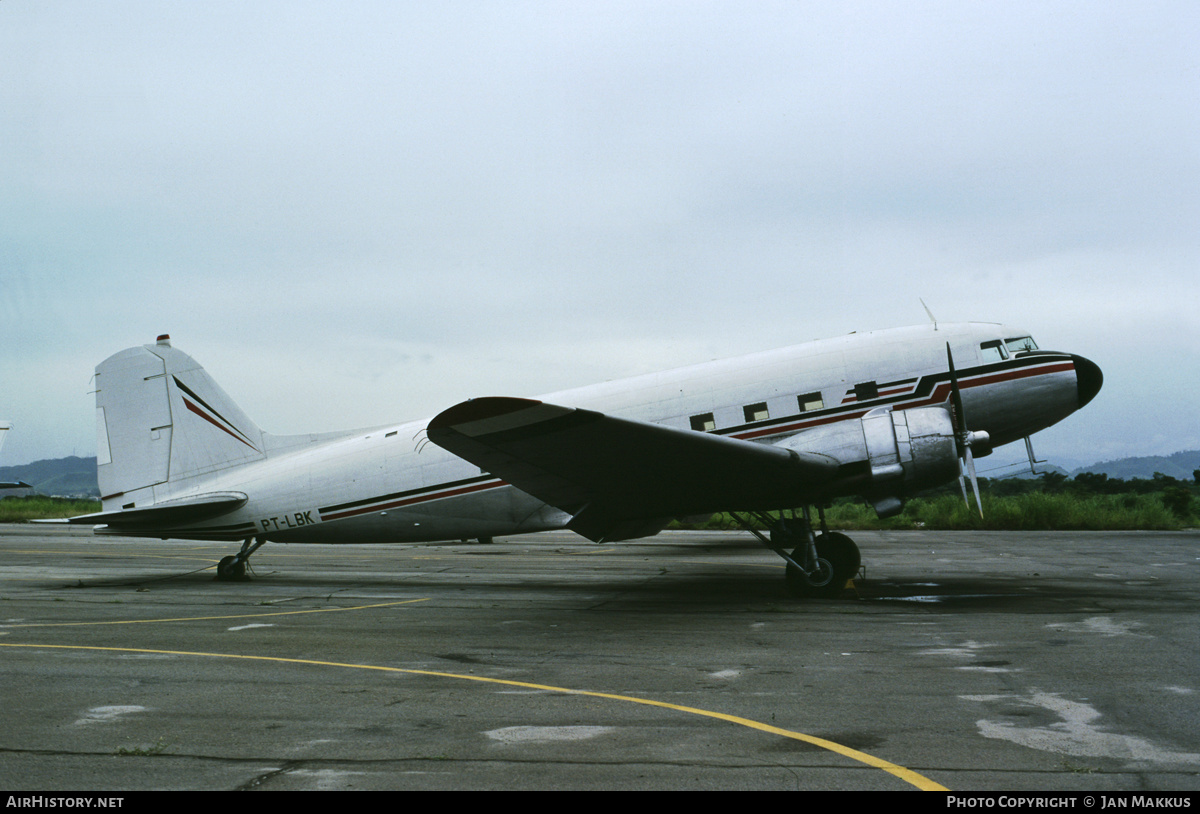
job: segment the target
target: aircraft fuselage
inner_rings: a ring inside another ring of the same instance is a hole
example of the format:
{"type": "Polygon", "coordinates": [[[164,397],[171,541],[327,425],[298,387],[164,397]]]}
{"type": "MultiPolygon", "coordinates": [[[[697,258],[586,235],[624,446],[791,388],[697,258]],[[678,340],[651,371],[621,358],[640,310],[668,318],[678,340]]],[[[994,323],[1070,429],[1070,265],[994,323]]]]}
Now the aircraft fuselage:
{"type": "MultiPolygon", "coordinates": [[[[549,394],[538,400],[653,424],[775,445],[817,428],[842,425],[851,439],[861,419],[873,409],[902,411],[948,404],[950,397],[947,342],[953,355],[969,429],[988,432],[994,447],[1011,442],[1057,423],[1091,399],[1100,385],[1100,370],[1088,360],[1066,353],[1033,350],[1027,333],[996,324],[966,323],[921,326],[852,335],[549,394]]],[[[409,542],[485,537],[563,528],[570,516],[427,441],[427,419],[371,429],[316,443],[290,443],[286,437],[274,439],[261,460],[147,486],[143,504],[224,491],[244,493],[248,498],[240,508],[210,520],[130,532],[128,527],[97,532],[195,539],[264,539],[277,542],[348,543],[409,542]]],[[[838,475],[817,492],[796,495],[795,505],[863,491],[864,471],[848,457],[838,475]]],[[[105,510],[133,505],[126,494],[105,497],[105,510]]]]}

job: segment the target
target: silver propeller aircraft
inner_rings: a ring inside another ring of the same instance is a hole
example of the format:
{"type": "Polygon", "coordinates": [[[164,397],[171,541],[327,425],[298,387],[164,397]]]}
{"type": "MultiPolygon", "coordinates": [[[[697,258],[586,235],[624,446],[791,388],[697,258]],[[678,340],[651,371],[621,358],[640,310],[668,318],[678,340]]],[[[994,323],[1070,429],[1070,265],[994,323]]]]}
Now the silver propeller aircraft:
{"type": "Polygon", "coordinates": [[[218,579],[243,578],[250,555],[264,543],[389,543],[480,538],[567,528],[597,543],[654,535],[676,517],[728,511],[787,562],[787,585],[798,596],[836,596],[861,565],[858,549],[848,537],[827,529],[823,508],[834,496],[861,495],[884,517],[898,513],[906,496],[967,475],[978,498],[974,459],[1054,424],[1088,403],[1102,387],[1098,365],[1074,354],[1040,350],[1027,332],[992,323],[935,324],[858,334],[555,393],[537,399],[486,397],[459,403],[431,419],[337,433],[279,436],[263,432],[192,358],[171,346],[169,337],[115,354],[97,366],[98,477],[104,511],[69,520],[96,526],[95,533],[170,538],[244,541],[240,551],[220,561],[218,579]]]}

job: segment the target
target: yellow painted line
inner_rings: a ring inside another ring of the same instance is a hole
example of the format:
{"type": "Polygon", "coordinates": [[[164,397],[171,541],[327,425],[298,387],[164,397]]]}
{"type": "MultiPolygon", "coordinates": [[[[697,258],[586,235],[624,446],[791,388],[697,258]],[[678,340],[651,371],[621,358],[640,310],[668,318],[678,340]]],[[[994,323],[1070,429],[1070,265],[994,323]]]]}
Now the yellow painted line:
{"type": "Polygon", "coordinates": [[[574,689],[503,679],[434,671],[268,656],[97,646],[20,644],[0,643],[0,647],[16,647],[38,649],[63,649],[126,652],[251,660],[369,670],[483,682],[544,691],[600,698],[662,708],[725,721],[733,724],[811,744],[888,773],[921,790],[932,791],[949,791],[949,789],[913,771],[890,762],[828,740],[733,715],[638,697],[574,689]]]}
{"type": "Polygon", "coordinates": [[[159,623],[256,618],[317,613],[327,613],[388,607],[426,601],[429,598],[420,598],[386,603],[349,607],[325,608],[293,611],[230,615],[145,619],[80,622],[8,624],[0,624],[0,629],[64,627],[77,626],[93,626],[159,623]]]}

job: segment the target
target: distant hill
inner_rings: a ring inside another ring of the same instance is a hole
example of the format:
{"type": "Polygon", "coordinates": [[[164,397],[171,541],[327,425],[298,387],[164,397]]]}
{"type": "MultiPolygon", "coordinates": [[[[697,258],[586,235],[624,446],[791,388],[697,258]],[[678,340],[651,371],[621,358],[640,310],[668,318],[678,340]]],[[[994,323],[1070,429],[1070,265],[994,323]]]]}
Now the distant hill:
{"type": "Polygon", "coordinates": [[[1013,474],[1006,474],[998,476],[1001,479],[1009,478],[1022,479],[1036,479],[1041,477],[1044,473],[1053,472],[1061,474],[1070,477],[1074,475],[1060,466],[1044,463],[1038,463],[1036,467],[1036,471],[1030,471],[1027,464],[1021,469],[1013,474]]]}
{"type": "MultiPolygon", "coordinates": [[[[96,474],[97,460],[95,456],[86,458],[71,456],[66,458],[42,460],[19,466],[0,467],[0,481],[23,481],[32,485],[34,492],[45,495],[71,497],[100,497],[96,474]]],[[[5,490],[9,494],[24,494],[27,490],[5,490]]]]}
{"type": "Polygon", "coordinates": [[[1071,473],[1071,477],[1082,472],[1105,474],[1112,478],[1127,480],[1133,478],[1150,479],[1156,473],[1187,481],[1193,481],[1195,470],[1200,469],[1200,449],[1178,452],[1168,456],[1133,457],[1098,463],[1078,469],[1071,473]]]}

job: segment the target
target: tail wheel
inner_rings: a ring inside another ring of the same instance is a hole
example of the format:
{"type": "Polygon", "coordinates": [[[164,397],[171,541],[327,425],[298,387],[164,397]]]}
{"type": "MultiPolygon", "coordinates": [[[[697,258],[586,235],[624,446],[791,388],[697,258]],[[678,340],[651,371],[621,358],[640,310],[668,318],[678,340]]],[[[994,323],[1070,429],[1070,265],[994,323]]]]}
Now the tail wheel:
{"type": "Polygon", "coordinates": [[[230,581],[240,579],[245,577],[246,569],[246,562],[235,556],[226,556],[219,561],[217,568],[217,579],[221,581],[230,581]]]}

